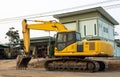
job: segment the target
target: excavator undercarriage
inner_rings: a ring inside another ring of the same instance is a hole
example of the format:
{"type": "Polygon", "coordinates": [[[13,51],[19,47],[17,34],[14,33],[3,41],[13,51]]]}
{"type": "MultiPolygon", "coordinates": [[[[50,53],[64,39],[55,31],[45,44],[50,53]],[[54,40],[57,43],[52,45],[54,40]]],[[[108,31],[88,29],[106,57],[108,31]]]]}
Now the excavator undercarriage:
{"type": "MultiPolygon", "coordinates": [[[[89,59],[84,59],[78,58],[80,59],[76,58],[53,58],[55,59],[50,59],[45,62],[44,65],[45,69],[48,71],[75,71],[82,72],[80,71],[84,72],[82,71],[87,72],[94,72],[103,71],[108,67],[106,63],[102,61],[93,60],[89,59]]],[[[27,57],[23,56],[25,57],[19,57],[17,61],[16,69],[26,70],[24,69],[28,68],[28,64],[31,59],[31,57],[27,57]]]]}
{"type": "Polygon", "coordinates": [[[70,58],[63,58],[65,59],[60,58],[59,59],[51,60],[46,61],[44,67],[45,65],[46,70],[51,71],[82,71],[91,72],[104,71],[107,67],[106,63],[102,61],[91,60],[89,59],[84,59],[72,58],[68,59],[70,58]]]}

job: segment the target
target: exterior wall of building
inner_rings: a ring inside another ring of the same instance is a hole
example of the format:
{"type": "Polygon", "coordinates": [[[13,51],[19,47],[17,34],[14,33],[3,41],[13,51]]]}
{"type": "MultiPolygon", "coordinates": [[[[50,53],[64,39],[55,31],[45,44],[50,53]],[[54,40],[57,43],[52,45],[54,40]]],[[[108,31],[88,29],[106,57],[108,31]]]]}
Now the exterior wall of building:
{"type": "Polygon", "coordinates": [[[71,30],[75,30],[81,33],[82,38],[86,37],[87,36],[94,36],[94,37],[103,39],[112,40],[113,42],[114,38],[114,28],[113,24],[112,24],[107,20],[100,14],[97,12],[90,12],[92,13],[88,13],[77,15],[75,15],[67,17],[63,17],[59,19],[61,23],[63,23],[67,28],[71,30]]]}
{"type": "Polygon", "coordinates": [[[113,46],[114,48],[114,27],[112,25],[105,23],[106,22],[99,19],[98,22],[99,29],[98,27],[99,31],[98,33],[100,38],[106,40],[110,42],[113,46]]]}
{"type": "Polygon", "coordinates": [[[97,19],[91,19],[87,20],[81,20],[79,23],[79,31],[81,34],[82,39],[83,38],[87,36],[97,36],[97,19]]]}
{"type": "Polygon", "coordinates": [[[114,25],[112,24],[108,21],[103,18],[100,18],[99,16],[98,21],[98,27],[99,25],[98,29],[99,27],[99,32],[98,32],[100,37],[105,38],[103,39],[114,40],[114,25]]]}
{"type": "MultiPolygon", "coordinates": [[[[59,21],[64,24],[67,23],[73,22],[77,22],[81,19],[85,19],[86,20],[91,18],[95,18],[98,14],[98,12],[91,12],[83,14],[69,16],[65,17],[63,17],[59,18],[59,21]]],[[[78,26],[78,25],[77,24],[77,26],[78,26]]]]}
{"type": "Polygon", "coordinates": [[[67,28],[71,30],[75,30],[81,33],[81,37],[84,38],[87,36],[92,36],[94,38],[99,38],[103,40],[105,40],[109,42],[113,45],[115,51],[114,54],[115,56],[117,52],[118,55],[116,56],[120,55],[118,53],[118,47],[116,51],[116,49],[114,39],[114,25],[102,15],[100,13],[96,12],[89,12],[91,13],[87,13],[78,15],[74,15],[70,16],[62,17],[59,19],[61,23],[63,23],[67,28]]]}
{"type": "Polygon", "coordinates": [[[76,24],[78,23],[74,22],[68,22],[70,23],[66,23],[64,24],[67,29],[72,30],[77,30],[77,25],[76,24]]]}
{"type": "Polygon", "coordinates": [[[61,23],[63,23],[66,27],[67,29],[71,30],[75,30],[81,33],[82,37],[83,38],[87,36],[88,35],[97,36],[97,18],[98,12],[91,12],[89,13],[82,14],[78,15],[75,15],[67,17],[63,17],[59,19],[61,23]]]}

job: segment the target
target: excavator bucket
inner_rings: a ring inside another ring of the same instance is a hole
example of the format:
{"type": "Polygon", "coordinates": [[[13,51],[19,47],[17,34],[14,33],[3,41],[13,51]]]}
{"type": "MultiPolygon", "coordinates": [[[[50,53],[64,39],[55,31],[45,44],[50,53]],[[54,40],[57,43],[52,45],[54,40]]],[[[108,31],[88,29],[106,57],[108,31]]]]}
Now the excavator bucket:
{"type": "Polygon", "coordinates": [[[21,56],[23,55],[18,55],[17,59],[16,68],[17,69],[26,69],[28,66],[28,64],[31,59],[31,57],[21,56]]]}

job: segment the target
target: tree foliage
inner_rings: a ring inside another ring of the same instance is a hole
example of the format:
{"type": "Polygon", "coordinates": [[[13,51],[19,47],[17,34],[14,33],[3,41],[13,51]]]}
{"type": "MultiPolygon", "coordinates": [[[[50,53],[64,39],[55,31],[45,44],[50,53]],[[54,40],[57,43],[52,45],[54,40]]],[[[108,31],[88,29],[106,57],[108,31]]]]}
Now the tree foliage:
{"type": "Polygon", "coordinates": [[[14,27],[9,28],[9,30],[6,34],[8,38],[9,36],[9,43],[11,46],[12,47],[16,47],[14,46],[19,45],[20,41],[19,33],[17,29],[16,31],[14,27]]]}

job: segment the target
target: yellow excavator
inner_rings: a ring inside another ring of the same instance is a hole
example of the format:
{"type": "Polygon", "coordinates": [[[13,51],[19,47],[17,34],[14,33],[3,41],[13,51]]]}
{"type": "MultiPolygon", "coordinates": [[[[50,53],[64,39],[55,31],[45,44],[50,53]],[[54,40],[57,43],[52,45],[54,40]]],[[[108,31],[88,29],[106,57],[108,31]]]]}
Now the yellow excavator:
{"type": "Polygon", "coordinates": [[[29,62],[31,59],[31,55],[29,54],[30,50],[30,29],[37,30],[53,31],[57,32],[55,39],[54,50],[54,58],[52,58],[46,61],[44,65],[46,69],[47,70],[52,71],[56,70],[60,70],[65,71],[63,70],[74,71],[102,71],[106,69],[106,65],[105,62],[97,60],[89,59],[85,57],[112,57],[113,55],[113,50],[114,52],[112,45],[106,41],[101,40],[97,39],[91,39],[84,41],[81,38],[81,34],[77,32],[72,30],[68,30],[64,25],[58,22],[54,21],[48,21],[34,20],[32,24],[28,24],[27,20],[24,19],[22,22],[23,33],[24,49],[25,55],[21,57],[18,57],[17,66],[18,69],[23,68],[27,68],[27,66],[29,62]]]}

